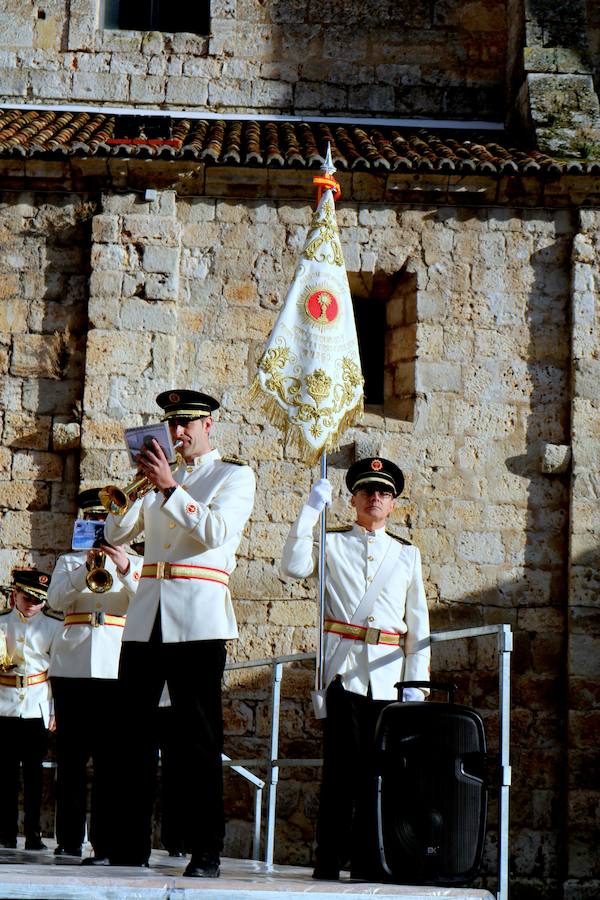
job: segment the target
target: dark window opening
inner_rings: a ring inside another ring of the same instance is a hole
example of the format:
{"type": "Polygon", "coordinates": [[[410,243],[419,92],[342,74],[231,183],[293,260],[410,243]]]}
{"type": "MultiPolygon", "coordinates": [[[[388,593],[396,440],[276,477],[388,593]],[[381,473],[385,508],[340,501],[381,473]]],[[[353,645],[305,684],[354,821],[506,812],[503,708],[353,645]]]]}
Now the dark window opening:
{"type": "Polygon", "coordinates": [[[384,401],[384,366],[386,322],[386,312],[385,303],[371,298],[355,298],[354,303],[355,317],[364,384],[364,403],[381,405],[384,401]]]}
{"type": "Polygon", "coordinates": [[[108,29],[171,32],[185,32],[203,35],[208,34],[210,19],[210,0],[199,0],[192,4],[177,2],[177,0],[105,0],[104,9],[104,27],[108,29]]]}
{"type": "Polygon", "coordinates": [[[388,417],[410,421],[414,420],[417,397],[416,387],[417,337],[417,294],[416,275],[405,268],[395,273],[348,273],[354,308],[362,370],[364,379],[365,405],[380,408],[370,410],[388,417]]]}

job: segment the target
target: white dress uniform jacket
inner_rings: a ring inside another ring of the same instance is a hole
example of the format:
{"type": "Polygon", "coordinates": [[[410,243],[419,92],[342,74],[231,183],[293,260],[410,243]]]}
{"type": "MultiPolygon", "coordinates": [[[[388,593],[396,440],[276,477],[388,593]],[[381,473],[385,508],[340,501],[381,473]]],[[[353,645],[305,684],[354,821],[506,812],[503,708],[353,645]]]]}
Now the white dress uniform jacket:
{"type": "Polygon", "coordinates": [[[119,573],[114,563],[106,556],[105,567],[114,580],[111,590],[101,593],[93,593],[87,586],[87,551],[76,551],[60,556],[56,564],[48,590],[48,603],[52,608],[64,612],[66,619],[54,651],[49,674],[55,677],[117,679],[121,644],[128,606],[138,587],[142,562],[141,557],[129,555],[130,567],[125,575],[119,573]],[[90,614],[95,620],[89,623],[68,624],[67,617],[72,614],[90,614]],[[111,621],[113,616],[121,621],[111,621]]]}
{"type": "MultiPolygon", "coordinates": [[[[235,567],[235,555],[254,502],[255,478],[250,467],[222,460],[219,451],[215,449],[181,465],[173,474],[179,486],[166,501],[160,492],[151,491],[135,503],[122,517],[108,516],[105,525],[107,540],[117,545],[131,540],[145,530],[145,564],[164,562],[203,567],[221,577],[223,572],[230,574],[235,567]]],[[[237,638],[238,630],[228,585],[210,579],[209,571],[206,579],[142,577],[137,593],[130,606],[123,641],[149,641],[158,608],[161,618],[162,640],[167,643],[201,640],[237,638]]]]}
{"type": "MultiPolygon", "coordinates": [[[[366,696],[370,682],[373,700],[397,700],[397,691],[394,686],[398,681],[429,680],[429,617],[422,577],[420,553],[415,546],[402,544],[399,559],[388,581],[375,600],[369,620],[357,624],[405,635],[404,648],[381,644],[368,644],[363,641],[343,639],[349,650],[338,671],[331,671],[329,664],[340,639],[337,634],[325,633],[324,666],[325,687],[337,674],[341,675],[345,689],[366,696]]],[[[380,565],[390,542],[394,541],[383,528],[370,532],[355,523],[351,530],[327,533],[326,540],[325,618],[348,624],[380,565]]],[[[287,576],[302,578],[316,573],[318,552],[313,540],[313,530],[320,515],[315,509],[305,505],[291,530],[283,550],[282,573],[287,576]]]]}
{"type": "MultiPolygon", "coordinates": [[[[5,633],[8,655],[16,666],[4,674],[11,676],[33,676],[47,673],[57,639],[62,629],[62,622],[41,612],[30,618],[23,617],[17,609],[0,614],[0,629],[5,633]]],[[[42,718],[47,728],[51,711],[51,695],[50,682],[46,680],[39,683],[21,687],[0,685],[0,716],[27,718],[42,718]]]]}

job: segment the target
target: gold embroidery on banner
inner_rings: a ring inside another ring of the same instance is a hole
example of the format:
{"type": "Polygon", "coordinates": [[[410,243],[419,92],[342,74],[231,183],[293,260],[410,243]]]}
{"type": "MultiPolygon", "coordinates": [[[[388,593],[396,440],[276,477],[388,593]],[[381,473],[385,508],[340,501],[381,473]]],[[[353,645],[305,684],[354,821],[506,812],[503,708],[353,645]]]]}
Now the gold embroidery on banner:
{"type": "Polygon", "coordinates": [[[317,218],[318,210],[314,213],[311,225],[311,234],[318,228],[318,233],[308,241],[304,248],[302,255],[306,259],[318,262],[326,262],[332,265],[343,266],[344,262],[333,204],[328,202],[322,209],[323,215],[322,219],[317,218]],[[324,249],[321,254],[317,255],[318,251],[326,244],[330,244],[331,254],[326,253],[324,249]]]}
{"type": "Polygon", "coordinates": [[[282,371],[292,355],[284,340],[280,338],[280,346],[267,350],[258,367],[268,376],[264,386],[267,391],[275,393],[288,409],[291,425],[309,426],[310,433],[316,440],[322,434],[323,428],[330,429],[334,426],[335,418],[347,408],[353,400],[356,388],[362,385],[363,379],[357,364],[347,356],[336,362],[336,368],[341,370],[339,382],[335,382],[323,369],[316,369],[300,378],[290,375],[285,375],[282,371]],[[308,395],[315,405],[302,399],[303,393],[308,395]],[[322,406],[329,399],[329,405],[322,406]]]}

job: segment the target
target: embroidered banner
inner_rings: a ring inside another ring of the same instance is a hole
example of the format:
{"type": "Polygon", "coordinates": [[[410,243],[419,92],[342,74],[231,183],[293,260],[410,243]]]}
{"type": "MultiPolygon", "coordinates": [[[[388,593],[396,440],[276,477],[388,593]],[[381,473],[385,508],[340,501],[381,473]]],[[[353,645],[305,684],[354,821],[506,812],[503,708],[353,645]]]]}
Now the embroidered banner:
{"type": "Polygon", "coordinates": [[[338,448],[341,434],[363,411],[363,382],[351,296],[339,236],[332,190],[326,189],[313,216],[292,284],[261,359],[250,396],[261,401],[271,421],[285,432],[288,439],[297,446],[305,462],[314,464],[322,452],[338,448]]]}

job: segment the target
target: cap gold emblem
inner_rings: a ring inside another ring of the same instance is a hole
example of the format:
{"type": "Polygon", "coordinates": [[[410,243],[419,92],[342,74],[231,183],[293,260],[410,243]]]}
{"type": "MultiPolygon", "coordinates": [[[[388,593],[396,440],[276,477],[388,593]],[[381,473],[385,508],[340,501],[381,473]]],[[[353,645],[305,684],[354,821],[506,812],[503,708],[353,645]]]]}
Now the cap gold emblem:
{"type": "Polygon", "coordinates": [[[378,459],[374,459],[371,463],[371,469],[375,471],[380,471],[383,467],[383,463],[378,459]]]}
{"type": "Polygon", "coordinates": [[[180,396],[177,392],[173,392],[169,394],[169,401],[173,403],[176,403],[180,401],[180,396]]]}
{"type": "Polygon", "coordinates": [[[47,584],[48,582],[48,576],[44,575],[40,575],[38,580],[40,584],[47,584]]]}

